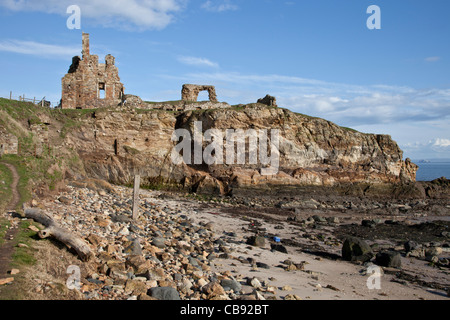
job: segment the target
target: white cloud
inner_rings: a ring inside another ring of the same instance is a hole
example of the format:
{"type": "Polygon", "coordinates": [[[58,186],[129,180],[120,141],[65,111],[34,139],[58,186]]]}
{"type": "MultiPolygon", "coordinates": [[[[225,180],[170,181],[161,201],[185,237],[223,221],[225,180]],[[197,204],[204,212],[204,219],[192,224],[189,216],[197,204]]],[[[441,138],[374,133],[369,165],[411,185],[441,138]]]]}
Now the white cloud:
{"type": "Polygon", "coordinates": [[[204,3],[203,3],[201,7],[206,10],[208,11],[215,12],[233,11],[238,9],[238,6],[234,4],[229,0],[220,1],[214,0],[216,1],[209,0],[204,3]]]}
{"type": "Polygon", "coordinates": [[[436,56],[431,56],[433,57],[429,57],[425,58],[425,61],[428,62],[436,62],[442,59],[440,58],[442,57],[436,56]]]}
{"type": "MultiPolygon", "coordinates": [[[[182,10],[185,6],[186,0],[98,0],[94,1],[88,0],[78,0],[75,4],[79,6],[81,10],[81,14],[82,26],[85,18],[93,22],[109,27],[124,28],[137,27],[143,29],[162,29],[174,21],[174,13],[182,10]]],[[[74,0],[42,0],[38,1],[32,0],[22,0],[18,1],[12,0],[0,0],[0,6],[13,11],[35,11],[54,14],[58,14],[69,17],[66,11],[69,6],[74,4],[74,0]]]]}
{"type": "Polygon", "coordinates": [[[405,154],[409,155],[410,158],[415,159],[421,159],[444,158],[450,158],[450,139],[436,138],[426,141],[418,141],[405,143],[400,145],[403,150],[405,154]]]}
{"type": "Polygon", "coordinates": [[[405,157],[416,158],[450,157],[449,139],[450,135],[450,88],[433,88],[421,89],[404,86],[378,85],[360,85],[330,82],[299,77],[273,74],[244,74],[237,72],[200,72],[181,75],[160,75],[166,79],[215,85],[219,100],[234,104],[254,102],[268,94],[276,97],[278,106],[303,114],[323,118],[345,127],[350,127],[362,132],[382,134],[390,134],[405,152],[405,157]],[[419,140],[419,144],[411,143],[419,140]]]}
{"type": "Polygon", "coordinates": [[[219,67],[218,63],[213,62],[205,58],[194,57],[184,56],[180,56],[179,58],[178,56],[178,61],[184,64],[196,66],[201,66],[218,68],[219,67]]]}
{"type": "MultiPolygon", "coordinates": [[[[444,89],[433,88],[429,89],[420,89],[404,86],[374,85],[359,85],[329,82],[299,77],[271,74],[246,74],[235,72],[194,72],[180,75],[160,76],[178,82],[191,83],[198,83],[215,85],[219,100],[234,104],[254,102],[268,94],[276,97],[279,106],[295,112],[326,119],[344,127],[350,127],[362,132],[380,134],[389,134],[399,145],[404,152],[404,158],[408,157],[412,159],[445,158],[450,158],[450,88],[444,89]]],[[[174,97],[180,95],[176,92],[174,97]]]]}
{"type": "Polygon", "coordinates": [[[438,147],[450,147],[450,139],[445,139],[437,138],[433,144],[433,146],[438,147]]]}
{"type": "Polygon", "coordinates": [[[68,58],[66,57],[71,57],[75,55],[80,54],[80,47],[63,46],[59,45],[47,44],[31,41],[13,40],[4,40],[0,42],[0,51],[3,51],[17,53],[31,55],[46,56],[50,56],[54,57],[56,56],[68,58]]]}

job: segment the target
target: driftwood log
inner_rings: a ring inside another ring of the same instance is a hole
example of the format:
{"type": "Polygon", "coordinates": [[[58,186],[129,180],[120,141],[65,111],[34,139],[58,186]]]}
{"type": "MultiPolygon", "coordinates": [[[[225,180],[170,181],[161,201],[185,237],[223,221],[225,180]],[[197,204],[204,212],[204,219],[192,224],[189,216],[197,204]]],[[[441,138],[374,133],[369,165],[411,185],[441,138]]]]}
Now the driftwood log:
{"type": "Polygon", "coordinates": [[[36,208],[24,208],[24,214],[25,218],[32,219],[46,227],[45,229],[39,231],[38,234],[41,239],[45,238],[52,237],[61,242],[65,244],[66,246],[75,250],[82,261],[86,261],[90,260],[94,256],[88,244],[80,238],[72,234],[68,230],[61,227],[55,221],[51,215],[40,210],[36,208]]]}

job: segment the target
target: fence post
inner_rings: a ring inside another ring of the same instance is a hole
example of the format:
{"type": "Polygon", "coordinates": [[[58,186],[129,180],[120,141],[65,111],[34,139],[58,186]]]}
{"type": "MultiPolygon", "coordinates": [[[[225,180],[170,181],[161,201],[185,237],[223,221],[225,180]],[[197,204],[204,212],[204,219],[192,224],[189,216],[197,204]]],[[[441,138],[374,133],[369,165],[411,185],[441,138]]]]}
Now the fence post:
{"type": "Polygon", "coordinates": [[[12,100],[12,91],[10,91],[10,100],[12,100]]]}
{"type": "Polygon", "coordinates": [[[137,220],[139,213],[138,208],[139,210],[139,201],[140,181],[140,175],[135,175],[134,182],[133,199],[132,216],[133,220],[137,220]]]}
{"type": "Polygon", "coordinates": [[[37,104],[34,102],[36,102],[36,98],[34,96],[33,103],[33,104],[37,104]]]}

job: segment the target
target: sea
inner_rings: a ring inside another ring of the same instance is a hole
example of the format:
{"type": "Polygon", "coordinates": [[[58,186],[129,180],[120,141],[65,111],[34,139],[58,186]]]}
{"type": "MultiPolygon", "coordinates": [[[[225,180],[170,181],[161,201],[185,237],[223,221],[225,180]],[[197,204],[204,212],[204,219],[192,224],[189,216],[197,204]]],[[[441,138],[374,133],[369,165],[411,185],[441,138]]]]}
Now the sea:
{"type": "Polygon", "coordinates": [[[438,178],[444,177],[450,180],[450,159],[435,159],[431,160],[412,160],[413,163],[418,164],[419,168],[416,175],[416,181],[431,181],[438,178]]]}

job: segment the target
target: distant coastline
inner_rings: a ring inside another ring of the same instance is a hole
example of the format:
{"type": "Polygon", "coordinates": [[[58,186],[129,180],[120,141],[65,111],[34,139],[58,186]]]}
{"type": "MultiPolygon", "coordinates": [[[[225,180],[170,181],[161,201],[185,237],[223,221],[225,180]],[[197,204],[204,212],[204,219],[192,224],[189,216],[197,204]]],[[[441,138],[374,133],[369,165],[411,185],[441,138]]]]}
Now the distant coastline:
{"type": "Polygon", "coordinates": [[[450,159],[446,158],[440,159],[420,159],[412,160],[412,162],[416,163],[419,167],[416,178],[417,181],[431,181],[438,178],[443,177],[450,179],[450,159]]]}

